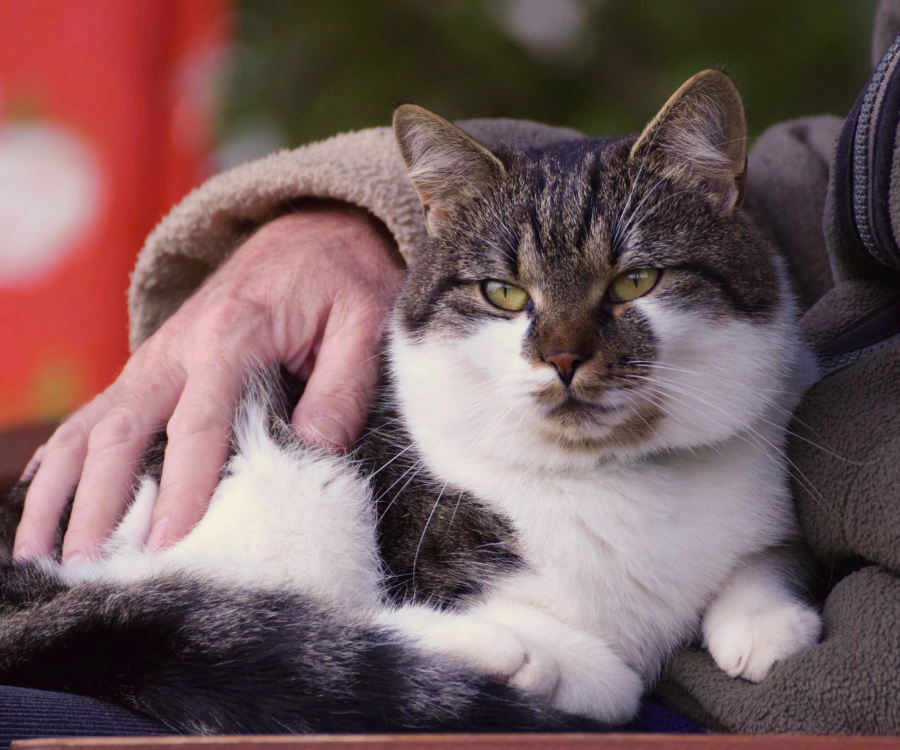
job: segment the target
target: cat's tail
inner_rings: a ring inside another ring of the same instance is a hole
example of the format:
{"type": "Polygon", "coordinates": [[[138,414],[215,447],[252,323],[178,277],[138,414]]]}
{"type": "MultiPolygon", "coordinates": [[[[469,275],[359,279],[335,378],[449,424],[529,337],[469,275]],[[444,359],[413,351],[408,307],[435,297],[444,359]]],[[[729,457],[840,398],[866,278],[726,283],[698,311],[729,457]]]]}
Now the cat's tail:
{"type": "Polygon", "coordinates": [[[603,727],[590,720],[566,715],[523,696],[508,687],[419,650],[390,632],[371,627],[298,595],[257,591],[237,591],[182,576],[168,576],[129,585],[89,583],[68,590],[34,565],[21,565],[0,570],[0,683],[44,689],[63,690],[108,700],[150,715],[178,732],[196,734],[440,731],[511,731],[596,730],[603,727]]]}

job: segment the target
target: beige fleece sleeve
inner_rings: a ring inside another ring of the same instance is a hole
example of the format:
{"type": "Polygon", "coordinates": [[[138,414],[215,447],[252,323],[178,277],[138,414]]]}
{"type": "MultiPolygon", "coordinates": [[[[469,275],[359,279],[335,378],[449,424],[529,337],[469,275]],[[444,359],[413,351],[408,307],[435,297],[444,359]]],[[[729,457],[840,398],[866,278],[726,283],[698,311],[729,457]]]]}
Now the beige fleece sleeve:
{"type": "Polygon", "coordinates": [[[291,201],[306,197],[331,198],[353,203],[368,209],[388,226],[406,258],[423,237],[420,203],[406,175],[390,129],[380,128],[339,136],[292,151],[284,151],[218,175],[187,196],[149,235],[133,272],[129,294],[130,344],[133,350],[165,321],[218,265],[258,226],[284,212],[291,201]]]}
{"type": "MultiPolygon", "coordinates": [[[[390,128],[378,128],[338,136],[291,151],[284,151],[220,174],[191,193],[165,217],[149,236],[138,257],[129,292],[130,344],[132,351],[154,332],[190,295],[217,266],[257,227],[290,209],[292,201],[312,197],[342,200],[365,208],[382,221],[394,237],[403,256],[410,261],[425,235],[420,203],[407,176],[390,128]]],[[[535,146],[585,137],[575,131],[510,120],[464,122],[462,126],[491,149],[504,140],[523,141],[535,146]]]]}

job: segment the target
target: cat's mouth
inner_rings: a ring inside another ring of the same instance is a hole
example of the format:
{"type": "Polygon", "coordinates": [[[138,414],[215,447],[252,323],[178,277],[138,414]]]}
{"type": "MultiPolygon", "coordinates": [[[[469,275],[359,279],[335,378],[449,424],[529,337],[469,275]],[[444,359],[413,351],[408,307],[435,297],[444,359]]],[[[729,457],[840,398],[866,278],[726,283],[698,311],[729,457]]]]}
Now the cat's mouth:
{"type": "Polygon", "coordinates": [[[625,420],[632,409],[631,403],[588,400],[570,393],[561,402],[549,409],[546,413],[548,420],[557,425],[583,433],[585,432],[596,433],[598,428],[608,430],[625,420]]]}
{"type": "Polygon", "coordinates": [[[606,363],[603,372],[579,371],[571,382],[564,383],[558,378],[533,390],[531,396],[540,413],[540,431],[555,445],[580,452],[595,452],[610,448],[632,445],[652,435],[661,416],[658,405],[642,386],[644,382],[633,376],[647,376],[640,362],[606,363]]]}
{"type": "Polygon", "coordinates": [[[602,448],[631,442],[636,436],[631,433],[651,431],[656,419],[652,405],[630,394],[617,397],[591,400],[569,393],[563,400],[545,411],[544,432],[554,442],[579,451],[595,451],[602,448]]]}
{"type": "Polygon", "coordinates": [[[612,426],[623,418],[631,409],[630,405],[622,403],[612,404],[585,400],[575,395],[570,395],[558,405],[550,409],[547,415],[553,421],[574,426],[579,425],[612,426]]]}

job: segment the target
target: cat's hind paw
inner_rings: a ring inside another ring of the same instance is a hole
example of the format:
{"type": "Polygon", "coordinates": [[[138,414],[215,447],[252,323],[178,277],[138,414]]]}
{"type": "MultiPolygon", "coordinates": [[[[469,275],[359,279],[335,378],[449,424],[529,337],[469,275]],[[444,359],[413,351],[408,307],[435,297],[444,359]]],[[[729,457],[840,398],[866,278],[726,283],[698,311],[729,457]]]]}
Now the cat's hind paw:
{"type": "Polygon", "coordinates": [[[751,682],[758,683],[768,675],[775,664],[785,660],[812,646],[817,642],[821,629],[821,618],[815,610],[801,602],[792,602],[754,613],[737,612],[705,627],[705,645],[717,664],[725,673],[734,678],[740,677],[751,682]]]}

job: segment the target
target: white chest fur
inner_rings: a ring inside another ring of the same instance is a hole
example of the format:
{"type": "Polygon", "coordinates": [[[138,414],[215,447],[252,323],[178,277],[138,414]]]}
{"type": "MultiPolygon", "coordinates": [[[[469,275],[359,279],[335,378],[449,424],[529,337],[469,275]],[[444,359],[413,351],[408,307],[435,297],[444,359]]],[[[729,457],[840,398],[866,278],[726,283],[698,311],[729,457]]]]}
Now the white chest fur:
{"type": "Polygon", "coordinates": [[[793,528],[779,465],[767,452],[739,437],[712,450],[627,464],[602,464],[590,469],[557,473],[504,466],[489,458],[479,457],[445,437],[426,450],[431,469],[439,476],[469,490],[485,504],[509,518],[529,571],[501,582],[495,594],[532,605],[578,628],[611,638],[640,672],[653,673],[662,655],[693,632],[701,612],[735,564],[745,556],[782,540],[793,528]]]}
{"type": "Polygon", "coordinates": [[[528,603],[580,629],[611,638],[644,675],[657,670],[661,657],[696,630],[701,614],[736,565],[750,555],[791,536],[794,527],[783,456],[784,424],[803,388],[804,348],[789,345],[793,309],[786,304],[779,322],[764,330],[744,321],[710,322],[644,302],[643,309],[662,342],[650,392],[663,394],[666,416],[640,458],[606,457],[565,449],[542,431],[543,415],[529,394],[555,376],[551,368],[536,368],[520,355],[529,320],[490,321],[468,337],[408,339],[399,326],[394,326],[391,352],[404,418],[429,467],[442,480],[463,488],[511,521],[529,572],[503,582],[497,594],[528,603]]]}

